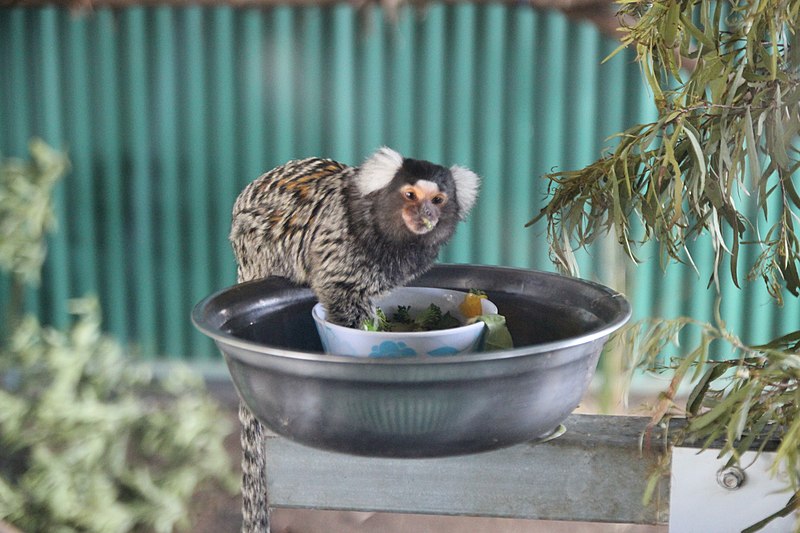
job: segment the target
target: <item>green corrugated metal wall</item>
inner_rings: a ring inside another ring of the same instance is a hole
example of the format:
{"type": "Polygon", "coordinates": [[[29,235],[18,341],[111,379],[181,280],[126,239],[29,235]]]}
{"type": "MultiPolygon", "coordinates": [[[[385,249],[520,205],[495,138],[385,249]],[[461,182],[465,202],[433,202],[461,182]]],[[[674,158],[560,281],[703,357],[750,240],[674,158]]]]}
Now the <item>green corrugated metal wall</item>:
{"type": "MultiPolygon", "coordinates": [[[[567,21],[561,14],[514,5],[432,4],[421,10],[401,9],[394,23],[376,6],[360,10],[343,4],[329,7],[292,8],[169,7],[106,9],[75,13],[55,8],[0,8],[0,155],[25,157],[28,138],[38,136],[68,152],[74,167],[56,193],[60,230],[52,239],[42,287],[27,294],[27,306],[58,326],[67,322],[65,299],[89,293],[100,295],[107,330],[138,346],[144,355],[203,359],[217,356],[209,343],[192,329],[187,318],[193,304],[209,292],[233,283],[236,271],[227,241],[231,206],[238,191],[263,171],[291,158],[322,154],[354,165],[383,143],[416,157],[471,166],[485,178],[478,207],[443,255],[443,260],[551,269],[541,228],[522,228],[545,198],[546,184],[538,177],[552,169],[578,168],[596,158],[607,136],[651,116],[649,99],[631,54],[621,54],[605,65],[599,64],[617,45],[589,25],[567,21]]],[[[653,262],[622,277],[615,251],[602,248],[580,258],[585,275],[616,284],[624,282],[638,316],[692,314],[710,318],[714,294],[696,290],[697,274],[677,268],[664,276],[653,262]]],[[[759,289],[749,289],[726,310],[726,316],[749,335],[764,337],[799,321],[796,312],[774,318],[759,289]]]]}

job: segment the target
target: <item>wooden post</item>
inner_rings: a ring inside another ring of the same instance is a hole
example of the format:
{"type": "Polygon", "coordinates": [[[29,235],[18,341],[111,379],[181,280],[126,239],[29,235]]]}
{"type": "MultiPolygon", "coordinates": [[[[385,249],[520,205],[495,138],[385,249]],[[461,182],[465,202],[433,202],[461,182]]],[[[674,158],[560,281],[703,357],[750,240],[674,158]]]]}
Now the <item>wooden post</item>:
{"type": "Polygon", "coordinates": [[[513,518],[651,524],[664,524],[668,521],[669,477],[660,478],[653,500],[645,506],[642,499],[649,476],[655,471],[665,450],[653,440],[653,450],[640,450],[641,437],[649,419],[642,417],[572,415],[565,421],[566,433],[551,440],[536,444],[523,444],[487,453],[435,459],[381,459],[360,457],[316,450],[273,435],[267,438],[267,490],[272,507],[421,513],[428,514],[487,516],[513,518]]]}

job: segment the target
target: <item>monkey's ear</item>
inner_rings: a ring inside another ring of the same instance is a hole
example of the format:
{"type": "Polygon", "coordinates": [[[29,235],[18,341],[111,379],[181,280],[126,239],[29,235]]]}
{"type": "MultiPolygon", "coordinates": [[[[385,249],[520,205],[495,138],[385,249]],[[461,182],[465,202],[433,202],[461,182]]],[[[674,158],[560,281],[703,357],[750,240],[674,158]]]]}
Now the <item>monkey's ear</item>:
{"type": "Polygon", "coordinates": [[[403,162],[403,157],[397,152],[387,147],[382,147],[368,158],[364,161],[355,177],[356,186],[363,196],[383,188],[389,184],[402,166],[403,162]]]}
{"type": "Polygon", "coordinates": [[[480,184],[480,179],[476,173],[466,168],[458,166],[452,166],[450,170],[456,186],[456,193],[459,210],[459,215],[462,220],[466,217],[476,201],[480,184]]]}

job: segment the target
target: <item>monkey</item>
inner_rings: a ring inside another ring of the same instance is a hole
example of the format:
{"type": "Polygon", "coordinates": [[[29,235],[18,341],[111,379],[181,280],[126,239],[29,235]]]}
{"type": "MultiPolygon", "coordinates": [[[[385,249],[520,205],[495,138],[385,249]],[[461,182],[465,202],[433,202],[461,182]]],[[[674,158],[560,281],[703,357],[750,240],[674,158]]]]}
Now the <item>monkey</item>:
{"type": "Polygon", "coordinates": [[[231,238],[241,277],[250,274],[283,276],[298,284],[310,286],[326,310],[330,321],[349,327],[359,327],[374,315],[373,299],[427,271],[435,260],[442,245],[453,235],[457,222],[464,219],[476,200],[480,178],[473,172],[458,165],[448,168],[421,160],[404,158],[396,151],[384,146],[356,168],[327,159],[314,158],[292,161],[267,172],[244,189],[234,204],[231,238]]]}
{"type": "MultiPolygon", "coordinates": [[[[328,313],[328,320],[349,327],[359,327],[374,316],[374,300],[394,288],[403,285],[430,269],[443,246],[454,233],[458,222],[464,220],[476,202],[480,184],[479,176],[467,168],[455,165],[449,168],[426,161],[404,157],[391,148],[382,147],[355,168],[324,157],[292,160],[267,172],[245,187],[234,202],[230,239],[237,264],[237,280],[241,282],[272,276],[280,276],[311,288],[328,313]]],[[[263,533],[268,531],[263,427],[240,401],[239,415],[242,426],[242,533],[263,533]]]]}

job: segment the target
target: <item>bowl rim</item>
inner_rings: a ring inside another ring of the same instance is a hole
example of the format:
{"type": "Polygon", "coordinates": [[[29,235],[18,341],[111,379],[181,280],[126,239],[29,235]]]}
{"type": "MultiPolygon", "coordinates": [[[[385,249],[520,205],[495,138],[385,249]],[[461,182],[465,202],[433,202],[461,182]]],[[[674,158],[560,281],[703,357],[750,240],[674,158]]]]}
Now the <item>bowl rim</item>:
{"type": "Polygon", "coordinates": [[[240,339],[221,329],[212,326],[204,318],[206,308],[223,294],[243,285],[261,283],[263,279],[255,280],[234,285],[218,290],[199,301],[192,310],[191,319],[196,328],[217,343],[237,349],[236,358],[254,367],[265,367],[269,365],[267,356],[288,360],[341,365],[385,365],[403,367],[415,367],[421,365],[467,365],[499,360],[542,355],[603,339],[624,325],[631,318],[631,306],[623,294],[602,284],[557,273],[512,267],[456,264],[438,264],[434,268],[446,268],[450,267],[467,268],[477,271],[490,268],[494,271],[534,273],[540,276],[586,285],[612,298],[618,307],[612,320],[603,326],[578,336],[537,344],[533,344],[489,352],[477,352],[437,358],[396,357],[376,358],[330,355],[323,352],[306,352],[240,339]]]}
{"type": "MultiPolygon", "coordinates": [[[[329,321],[317,311],[325,309],[318,301],[313,307],[311,313],[313,319],[336,331],[345,332],[350,335],[356,335],[363,338],[378,337],[386,339],[395,339],[412,337],[415,339],[424,339],[430,337],[437,337],[452,334],[463,334],[468,332],[472,329],[482,328],[482,324],[478,322],[445,329],[425,331],[391,332],[393,331],[372,331],[355,328],[346,327],[329,321]]],[[[437,287],[419,286],[407,286],[394,289],[399,290],[415,292],[421,289],[440,292],[455,293],[462,295],[468,295],[467,291],[457,290],[437,287]]],[[[494,314],[498,314],[497,306],[487,298],[486,300],[495,310],[494,314]]]]}

